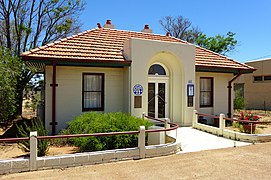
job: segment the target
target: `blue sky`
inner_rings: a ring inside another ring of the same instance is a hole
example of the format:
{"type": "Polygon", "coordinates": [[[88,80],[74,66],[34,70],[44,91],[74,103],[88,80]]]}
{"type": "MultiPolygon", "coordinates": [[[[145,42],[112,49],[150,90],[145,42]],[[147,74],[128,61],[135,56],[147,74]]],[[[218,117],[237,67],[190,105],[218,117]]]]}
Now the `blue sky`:
{"type": "Polygon", "coordinates": [[[219,34],[224,35],[229,31],[236,33],[235,37],[239,43],[234,52],[226,55],[238,61],[243,62],[261,58],[266,58],[271,57],[271,0],[187,0],[180,0],[170,1],[154,0],[150,1],[144,0],[136,0],[132,1],[126,0],[99,0],[85,0],[87,4],[86,8],[80,17],[83,24],[82,30],[86,30],[95,28],[98,21],[102,26],[108,18],[109,20],[110,18],[116,29],[120,29],[136,31],[141,31],[145,24],[149,24],[154,33],[159,34],[165,34],[161,26],[158,21],[165,16],[177,16],[181,15],[184,17],[189,19],[194,25],[199,27],[208,36],[213,36],[219,34]]]}

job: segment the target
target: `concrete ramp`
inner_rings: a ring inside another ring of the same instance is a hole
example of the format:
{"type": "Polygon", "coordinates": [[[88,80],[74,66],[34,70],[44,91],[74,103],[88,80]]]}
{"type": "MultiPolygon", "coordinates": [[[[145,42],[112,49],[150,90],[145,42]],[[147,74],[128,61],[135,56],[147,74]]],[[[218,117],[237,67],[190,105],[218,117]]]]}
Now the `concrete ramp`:
{"type": "MultiPolygon", "coordinates": [[[[193,152],[199,151],[212,149],[229,148],[227,147],[241,146],[249,145],[252,143],[249,143],[237,141],[232,140],[221,137],[198,130],[194,129],[191,127],[179,127],[177,131],[177,142],[180,142],[182,151],[178,153],[182,153],[193,152]]],[[[176,131],[171,133],[172,136],[176,136],[176,131]]]]}

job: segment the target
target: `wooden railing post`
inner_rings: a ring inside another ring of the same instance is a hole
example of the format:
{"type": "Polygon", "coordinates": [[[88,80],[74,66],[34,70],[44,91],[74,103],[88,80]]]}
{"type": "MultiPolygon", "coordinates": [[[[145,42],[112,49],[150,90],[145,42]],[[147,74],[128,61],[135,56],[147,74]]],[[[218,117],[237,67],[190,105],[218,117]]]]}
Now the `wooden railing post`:
{"type": "Polygon", "coordinates": [[[30,132],[30,153],[29,166],[30,170],[37,170],[37,151],[38,153],[37,144],[38,146],[37,137],[37,131],[33,131],[35,132],[30,132]]]}
{"type": "Polygon", "coordinates": [[[145,144],[145,126],[140,126],[139,128],[138,143],[139,152],[139,156],[141,159],[145,158],[146,149],[145,144]]]}

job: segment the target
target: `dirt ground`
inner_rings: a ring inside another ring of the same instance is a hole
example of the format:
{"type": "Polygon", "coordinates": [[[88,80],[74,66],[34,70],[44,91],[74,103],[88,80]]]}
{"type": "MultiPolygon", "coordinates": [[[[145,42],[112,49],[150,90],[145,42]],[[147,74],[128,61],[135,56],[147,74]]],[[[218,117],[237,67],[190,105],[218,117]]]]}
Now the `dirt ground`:
{"type": "MultiPolygon", "coordinates": [[[[4,143],[6,144],[1,143],[0,146],[0,158],[1,160],[6,159],[15,158],[19,157],[26,156],[29,154],[22,151],[22,150],[18,148],[16,143],[4,143]]],[[[60,147],[54,146],[50,146],[49,151],[47,155],[47,156],[51,156],[63,154],[69,154],[74,153],[76,152],[78,148],[77,147],[65,146],[60,147]]]]}
{"type": "Polygon", "coordinates": [[[12,174],[0,176],[0,179],[14,179],[18,180],[23,179],[93,179],[152,179],[156,180],[159,179],[270,179],[271,175],[271,143],[263,143],[254,145],[232,148],[213,150],[182,154],[139,160],[134,160],[103,164],[83,166],[63,169],[58,169],[12,174]]]}

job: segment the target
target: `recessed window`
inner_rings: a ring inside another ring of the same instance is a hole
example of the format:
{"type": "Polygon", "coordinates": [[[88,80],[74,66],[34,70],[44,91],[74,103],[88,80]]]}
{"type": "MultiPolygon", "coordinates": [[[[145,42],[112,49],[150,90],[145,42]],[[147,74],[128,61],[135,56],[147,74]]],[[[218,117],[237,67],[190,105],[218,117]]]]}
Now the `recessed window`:
{"type": "Polygon", "coordinates": [[[263,77],[261,76],[254,76],[254,81],[263,81],[263,77]]]}
{"type": "Polygon", "coordinates": [[[162,66],[158,64],[156,64],[152,65],[149,69],[148,74],[151,75],[166,75],[166,71],[165,70],[162,66]]]}
{"type": "Polygon", "coordinates": [[[269,76],[264,76],[264,81],[271,81],[271,75],[267,75],[269,76]]]}
{"type": "Polygon", "coordinates": [[[201,77],[200,80],[200,107],[213,107],[213,78],[211,77],[201,77]]]}
{"type": "Polygon", "coordinates": [[[92,73],[83,73],[83,82],[82,103],[82,110],[85,111],[103,111],[104,109],[104,74],[92,73]]]}

